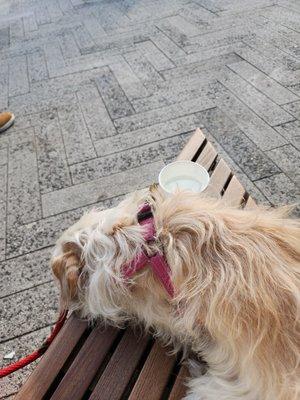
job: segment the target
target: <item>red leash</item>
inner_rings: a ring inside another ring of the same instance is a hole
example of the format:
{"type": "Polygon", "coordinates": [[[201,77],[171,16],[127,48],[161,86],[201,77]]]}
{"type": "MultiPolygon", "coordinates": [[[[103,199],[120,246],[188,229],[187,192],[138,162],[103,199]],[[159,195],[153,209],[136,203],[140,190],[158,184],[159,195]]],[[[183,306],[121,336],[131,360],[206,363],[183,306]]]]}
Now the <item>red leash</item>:
{"type": "Polygon", "coordinates": [[[29,355],[5,367],[0,370],[0,378],[4,377],[22,368],[31,363],[37,359],[44,354],[50,345],[61,329],[64,324],[66,320],[68,311],[64,311],[60,313],[58,320],[55,325],[49,336],[40,348],[29,355]]]}

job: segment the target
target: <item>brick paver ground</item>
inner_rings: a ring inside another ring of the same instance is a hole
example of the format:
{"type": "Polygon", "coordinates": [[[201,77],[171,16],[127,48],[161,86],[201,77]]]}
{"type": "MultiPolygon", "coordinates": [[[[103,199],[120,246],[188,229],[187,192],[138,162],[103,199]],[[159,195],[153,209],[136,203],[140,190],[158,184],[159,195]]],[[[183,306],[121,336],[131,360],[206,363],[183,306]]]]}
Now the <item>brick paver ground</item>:
{"type": "MultiPolygon", "coordinates": [[[[246,187],[258,201],[274,204],[295,202],[299,194],[300,168],[300,4],[298,0],[129,0],[94,1],[74,0],[1,0],[0,5],[0,110],[11,109],[16,115],[16,122],[13,128],[0,136],[0,314],[0,362],[7,352],[15,350],[18,357],[31,350],[46,336],[56,316],[57,295],[48,266],[51,247],[60,233],[92,205],[107,207],[119,201],[125,193],[147,185],[155,179],[162,165],[175,157],[196,127],[200,126],[232,167],[246,187]]],[[[30,368],[0,383],[0,395],[11,398],[29,372],[30,368]]]]}

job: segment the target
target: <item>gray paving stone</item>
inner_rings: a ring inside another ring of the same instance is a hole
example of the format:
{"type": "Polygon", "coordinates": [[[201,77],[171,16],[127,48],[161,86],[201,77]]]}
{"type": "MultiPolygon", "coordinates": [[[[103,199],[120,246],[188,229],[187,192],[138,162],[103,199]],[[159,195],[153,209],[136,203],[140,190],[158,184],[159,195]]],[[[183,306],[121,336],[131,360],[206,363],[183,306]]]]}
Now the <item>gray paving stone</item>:
{"type": "Polygon", "coordinates": [[[208,95],[209,87],[207,84],[203,85],[199,84],[192,89],[185,87],[180,86],[171,88],[164,89],[151,96],[147,97],[143,99],[136,100],[132,102],[134,108],[138,113],[142,113],[151,110],[160,108],[165,107],[178,102],[187,100],[195,98],[198,98],[202,104],[206,103],[208,95]]]}
{"type": "Polygon", "coordinates": [[[63,12],[63,13],[67,14],[69,11],[73,9],[73,8],[72,4],[70,0],[58,0],[59,5],[61,9],[63,12]]]}
{"type": "Polygon", "coordinates": [[[0,165],[0,189],[1,187],[0,194],[0,260],[3,260],[5,258],[6,242],[6,223],[7,201],[7,167],[6,165],[2,165],[1,167],[0,165]]]}
{"type": "Polygon", "coordinates": [[[176,27],[186,35],[186,37],[199,35],[199,29],[197,25],[188,21],[185,19],[180,15],[176,15],[166,18],[166,20],[176,27]]]}
{"type": "Polygon", "coordinates": [[[90,55],[91,54],[83,56],[65,60],[65,66],[52,72],[51,77],[59,77],[64,75],[68,75],[87,70],[92,70],[101,67],[106,66],[109,64],[119,62],[122,56],[114,55],[100,55],[96,54],[90,55]]]}
{"type": "Polygon", "coordinates": [[[119,133],[128,132],[132,130],[136,130],[162,122],[170,120],[177,117],[187,115],[206,109],[212,108],[214,105],[214,103],[206,98],[201,97],[197,97],[197,98],[190,100],[177,103],[169,106],[156,109],[145,112],[128,117],[120,118],[114,121],[116,127],[119,133]]]}
{"type": "Polygon", "coordinates": [[[1,62],[0,60],[0,108],[1,110],[5,110],[7,108],[8,104],[8,65],[6,61],[1,62]]]}
{"type": "Polygon", "coordinates": [[[222,8],[216,4],[217,3],[211,0],[194,0],[195,2],[204,8],[212,12],[218,13],[216,12],[222,11],[222,8]]]}
{"type": "Polygon", "coordinates": [[[190,3],[185,6],[180,14],[185,13],[185,18],[193,19],[193,17],[198,29],[199,40],[201,35],[211,33],[223,30],[229,30],[233,28],[239,27],[242,32],[246,26],[253,23],[252,19],[246,22],[244,17],[238,14],[226,16],[220,16],[211,12],[207,10],[202,7],[198,6],[194,3],[190,3]],[[203,13],[205,12],[206,17],[203,20],[203,13]],[[188,14],[191,14],[190,18],[188,14]]]}
{"type": "Polygon", "coordinates": [[[46,4],[46,2],[41,2],[37,5],[35,13],[36,19],[38,25],[41,25],[50,23],[51,21],[46,4]]]}
{"type": "Polygon", "coordinates": [[[197,25],[188,21],[181,16],[180,15],[177,15],[166,18],[165,20],[185,34],[188,37],[196,36],[200,33],[197,25]]]}
{"type": "MultiPolygon", "coordinates": [[[[50,333],[50,327],[46,327],[38,330],[32,333],[27,334],[0,344],[0,365],[7,365],[12,361],[4,360],[3,357],[12,351],[16,352],[13,362],[29,354],[41,345],[50,333]]],[[[0,384],[0,399],[11,400],[16,396],[14,396],[26,380],[37,365],[38,361],[36,361],[11,375],[1,379],[0,384]]]]}
{"type": "Polygon", "coordinates": [[[213,78],[207,77],[204,82],[196,79],[196,81],[190,80],[190,82],[186,81],[181,82],[178,80],[172,85],[167,85],[166,87],[156,91],[153,95],[140,99],[132,101],[133,106],[137,113],[142,113],[154,109],[168,106],[175,103],[195,98],[202,98],[202,103],[208,104],[208,95],[210,88],[210,82],[215,80],[213,78]]]}
{"type": "Polygon", "coordinates": [[[280,63],[277,59],[276,61],[271,57],[269,53],[265,54],[257,49],[252,47],[248,44],[244,42],[244,45],[236,48],[236,53],[242,57],[246,61],[254,66],[259,70],[268,75],[273,74],[274,70],[278,70],[279,68],[284,66],[284,63],[280,63]]]}
{"type": "Polygon", "coordinates": [[[291,145],[285,145],[274,149],[267,152],[266,153],[271,160],[278,165],[281,170],[300,188],[300,152],[291,145]]]}
{"type": "Polygon", "coordinates": [[[128,23],[130,21],[127,15],[122,14],[120,10],[109,3],[108,3],[99,9],[97,13],[95,13],[97,18],[98,18],[101,26],[108,32],[113,31],[113,30],[118,28],[124,24],[128,23]]]}
{"type": "Polygon", "coordinates": [[[59,36],[59,41],[62,52],[64,58],[71,58],[80,57],[81,53],[72,33],[68,33],[64,32],[63,34],[59,36]]]}
{"type": "Polygon", "coordinates": [[[111,64],[110,68],[129,100],[132,100],[140,97],[144,97],[148,95],[148,92],[142,82],[126,61],[123,58],[120,62],[111,64]]]}
{"type": "Polygon", "coordinates": [[[286,111],[293,115],[295,118],[300,119],[300,101],[296,101],[285,105],[283,107],[286,111]]]}
{"type": "Polygon", "coordinates": [[[77,94],[82,113],[90,134],[93,141],[96,142],[106,137],[109,137],[116,134],[116,129],[110,118],[106,108],[103,102],[97,89],[94,85],[87,85],[78,91],[77,94]]]}
{"type": "Polygon", "coordinates": [[[255,29],[257,29],[256,25],[250,22],[244,21],[244,26],[242,30],[239,26],[224,30],[206,33],[195,37],[191,38],[191,45],[186,45],[185,49],[188,53],[190,52],[201,51],[201,49],[211,47],[215,47],[237,43],[244,40],[249,37],[251,38],[254,34],[255,29]]]}
{"type": "Polygon", "coordinates": [[[36,21],[34,12],[32,12],[24,16],[23,17],[23,21],[24,31],[26,35],[28,32],[32,32],[38,30],[37,22],[36,21]]]}
{"type": "Polygon", "coordinates": [[[131,148],[141,146],[145,144],[153,142],[187,132],[192,131],[200,125],[200,118],[195,114],[180,117],[169,121],[156,124],[141,129],[119,134],[99,141],[95,144],[96,150],[99,157],[120,152],[131,148]]]}
{"type": "Polygon", "coordinates": [[[300,150],[300,121],[298,120],[297,120],[292,122],[277,126],[275,129],[285,138],[299,150],[300,150]]]}
{"type": "Polygon", "coordinates": [[[45,327],[55,322],[57,317],[58,303],[58,290],[53,282],[40,285],[38,290],[35,288],[28,289],[18,293],[15,293],[14,296],[8,296],[0,299],[0,304],[2,312],[2,317],[10,323],[0,325],[0,341],[11,339],[26,334],[41,327],[45,327]]]}
{"type": "Polygon", "coordinates": [[[127,15],[131,18],[130,19],[136,22],[138,21],[142,21],[145,23],[154,19],[159,15],[161,18],[166,17],[175,13],[177,9],[175,1],[170,4],[163,1],[155,1],[150,3],[148,2],[142,2],[136,7],[132,7],[127,11],[127,15]]]}
{"type": "Polygon", "coordinates": [[[300,6],[298,0],[280,0],[278,3],[278,5],[285,7],[293,11],[300,13],[300,6]]]}
{"type": "Polygon", "coordinates": [[[57,114],[52,112],[47,112],[39,115],[39,126],[35,127],[35,133],[37,158],[39,174],[39,180],[40,192],[44,193],[62,188],[71,185],[71,181],[65,153],[63,141],[58,120],[57,114]]]}
{"type": "Polygon", "coordinates": [[[289,85],[297,83],[299,80],[299,75],[297,69],[297,60],[277,47],[271,44],[267,41],[260,38],[256,36],[252,36],[243,39],[247,44],[257,50],[265,56],[271,59],[271,66],[274,62],[282,66],[273,69],[272,71],[268,72],[262,69],[265,72],[269,73],[269,76],[284,85],[289,85]]]}
{"type": "Polygon", "coordinates": [[[140,52],[135,52],[125,53],[124,57],[134,72],[147,88],[156,88],[157,84],[163,82],[163,79],[150,62],[140,52]]]}
{"type": "Polygon", "coordinates": [[[130,169],[130,174],[127,171],[118,173],[113,176],[104,177],[96,180],[87,182],[57,191],[42,195],[42,201],[43,215],[47,217],[53,215],[83,206],[87,204],[92,204],[101,200],[121,195],[133,190],[140,189],[145,187],[156,181],[159,172],[163,165],[162,161],[158,161],[151,164],[133,169],[130,169]]]}
{"type": "Polygon", "coordinates": [[[219,14],[221,15],[228,14],[234,12],[234,13],[251,11],[253,9],[271,6],[275,5],[273,4],[275,3],[271,0],[252,0],[251,2],[245,3],[240,1],[232,4],[228,3],[223,6],[224,7],[219,14]]]}
{"type": "Polygon", "coordinates": [[[265,9],[261,11],[261,15],[263,15],[272,20],[283,25],[295,30],[299,32],[300,30],[299,14],[285,8],[274,5],[274,7],[270,7],[270,9],[265,9]]]}
{"type": "Polygon", "coordinates": [[[158,33],[154,35],[151,39],[154,43],[170,60],[174,61],[178,58],[182,58],[187,54],[169,38],[162,32],[158,32],[158,33]]]}
{"type": "Polygon", "coordinates": [[[103,70],[95,80],[97,86],[112,119],[131,115],[135,112],[132,107],[121,88],[116,79],[112,73],[108,68],[104,68],[103,70]]]}
{"type": "Polygon", "coordinates": [[[10,60],[9,65],[9,95],[14,96],[26,93],[29,91],[29,86],[27,68],[27,61],[25,56],[18,56],[20,57],[15,57],[10,60]]]}
{"type": "MultiPolygon", "coordinates": [[[[300,197],[300,193],[299,189],[284,173],[280,173],[257,181],[255,181],[255,185],[261,190],[273,205],[299,204],[300,197]]],[[[300,217],[300,211],[299,206],[295,209],[294,215],[300,217]]]]}
{"type": "Polygon", "coordinates": [[[295,101],[299,99],[298,97],[287,89],[282,86],[254,67],[250,64],[245,61],[240,62],[232,64],[228,67],[250,83],[257,89],[279,105],[295,101]]]}
{"type": "Polygon", "coordinates": [[[274,174],[280,172],[279,168],[261,151],[249,139],[222,111],[216,108],[201,112],[202,122],[205,126],[220,144],[228,154],[251,180],[254,180],[273,175],[274,174]]]}
{"type": "Polygon", "coordinates": [[[184,7],[179,10],[179,14],[189,21],[197,23],[199,27],[200,28],[204,26],[208,26],[211,19],[217,18],[216,14],[210,10],[206,8],[203,7],[195,2],[189,2],[184,7]]]}
{"type": "Polygon", "coordinates": [[[60,124],[62,132],[67,158],[68,163],[70,164],[83,161],[92,158],[96,155],[93,145],[82,114],[79,105],[74,105],[70,107],[68,106],[60,108],[58,112],[60,124]]]}
{"type": "Polygon", "coordinates": [[[84,22],[84,26],[87,31],[95,43],[102,41],[103,37],[107,36],[106,31],[103,29],[98,20],[94,15],[90,15],[85,18],[84,22]]]}
{"type": "Polygon", "coordinates": [[[31,84],[31,90],[29,94],[21,95],[10,99],[10,107],[19,114],[31,114],[50,109],[59,108],[63,105],[71,105],[77,103],[76,92],[92,82],[90,81],[99,75],[99,71],[102,72],[102,69],[97,68],[90,71],[81,71],[71,75],[61,76],[44,81],[35,82],[31,84]]]}
{"type": "Polygon", "coordinates": [[[266,121],[269,125],[273,126],[287,122],[293,120],[293,117],[263,94],[256,89],[251,85],[245,81],[232,71],[229,70],[219,75],[219,80],[226,88],[232,92],[251,109],[259,116],[266,121]]]}
{"type": "Polygon", "coordinates": [[[246,46],[246,45],[239,41],[238,43],[223,45],[216,47],[209,48],[204,48],[199,51],[197,51],[188,54],[183,57],[176,60],[176,67],[184,66],[188,67],[190,63],[191,64],[199,62],[200,63],[205,61],[209,62],[209,59],[214,59],[215,57],[226,56],[233,53],[237,54],[238,50],[246,46]]]}
{"type": "Polygon", "coordinates": [[[55,76],[58,70],[64,67],[65,65],[64,59],[59,45],[58,41],[53,41],[48,43],[44,46],[44,49],[45,55],[48,71],[50,76],[55,76]]]}
{"type": "Polygon", "coordinates": [[[185,65],[162,72],[163,77],[167,80],[186,75],[201,74],[206,73],[206,70],[212,71],[212,70],[220,68],[220,67],[241,61],[240,57],[234,53],[230,53],[199,61],[193,63],[189,63],[189,65],[185,65]]]}
{"type": "Polygon", "coordinates": [[[3,166],[7,164],[8,162],[8,141],[4,141],[4,139],[2,143],[0,140],[0,166],[3,166]]]}
{"type": "Polygon", "coordinates": [[[109,51],[116,50],[122,52],[134,49],[134,45],[136,42],[148,40],[150,39],[150,34],[144,32],[142,33],[137,33],[134,31],[133,33],[121,35],[116,35],[118,36],[111,35],[105,38],[96,44],[88,48],[81,50],[82,54],[87,54],[91,53],[109,51]]]}
{"type": "Polygon", "coordinates": [[[262,27],[262,32],[259,33],[262,38],[281,50],[285,52],[292,57],[297,56],[299,42],[300,40],[300,35],[299,33],[288,28],[284,26],[280,25],[262,17],[262,23],[263,29],[262,27]]]}
{"type": "Polygon", "coordinates": [[[8,192],[7,223],[11,226],[17,224],[24,224],[39,219],[41,216],[40,199],[37,164],[35,148],[34,134],[31,128],[11,134],[9,138],[9,153],[8,176],[8,192]]]}
{"type": "Polygon", "coordinates": [[[21,18],[10,23],[10,42],[11,44],[19,41],[23,39],[24,37],[24,32],[23,19],[21,18]]]}
{"type": "Polygon", "coordinates": [[[75,39],[80,49],[85,49],[91,47],[95,44],[91,36],[84,26],[79,26],[77,27],[75,27],[74,32],[75,39]]]}
{"type": "Polygon", "coordinates": [[[173,62],[167,57],[165,55],[151,40],[146,41],[140,42],[136,44],[136,48],[141,52],[154,67],[157,71],[161,71],[167,69],[173,68],[174,66],[173,62]]]}
{"type": "Polygon", "coordinates": [[[52,280],[53,279],[49,262],[51,254],[51,249],[48,248],[27,254],[24,256],[13,258],[9,260],[3,261],[0,264],[2,279],[0,283],[0,298],[5,297],[12,294],[52,280]]]}
{"type": "Polygon", "coordinates": [[[75,185],[91,180],[117,173],[128,171],[143,165],[147,165],[154,162],[176,156],[185,143],[184,138],[181,136],[175,136],[150,143],[150,144],[141,145],[118,153],[117,156],[114,154],[98,158],[82,163],[74,165],[70,169],[72,176],[72,180],[75,185]]]}
{"type": "Polygon", "coordinates": [[[62,17],[63,15],[62,11],[60,8],[57,0],[52,0],[51,2],[47,2],[47,9],[51,20],[53,21],[62,17]]]}
{"type": "Polygon", "coordinates": [[[258,116],[228,90],[219,83],[216,87],[216,91],[213,96],[217,97],[215,101],[219,108],[226,113],[226,114],[254,143],[257,146],[263,151],[271,149],[288,143],[284,136],[278,134],[276,130],[268,125],[267,123],[258,116]]]}
{"type": "Polygon", "coordinates": [[[192,44],[188,36],[181,30],[175,25],[170,22],[168,18],[167,19],[163,19],[159,21],[156,25],[162,32],[178,46],[184,50],[186,46],[188,46],[192,44]]]}
{"type": "MultiPolygon", "coordinates": [[[[91,205],[85,207],[81,207],[77,209],[53,216],[25,225],[18,226],[11,229],[9,227],[7,234],[7,249],[6,253],[8,258],[16,257],[50,246],[54,245],[56,241],[59,237],[66,229],[77,221],[81,217],[83,213],[91,209],[91,205]]],[[[116,197],[102,201],[96,202],[92,206],[101,209],[105,209],[114,206],[120,202],[123,196],[116,196],[116,197]]]]}
{"type": "Polygon", "coordinates": [[[75,7],[79,7],[83,5],[84,5],[84,1],[82,0],[71,0],[72,5],[75,7]]]}
{"type": "Polygon", "coordinates": [[[24,115],[42,112],[48,111],[49,109],[53,109],[62,107],[69,103],[71,105],[76,102],[75,94],[69,94],[61,96],[57,96],[48,98],[46,92],[44,98],[39,98],[39,96],[30,93],[27,95],[23,95],[10,98],[10,109],[14,110],[14,113],[18,115],[19,118],[24,115]],[[26,100],[23,102],[22,100],[26,100]]]}
{"type": "Polygon", "coordinates": [[[27,55],[28,70],[29,78],[30,82],[35,82],[49,78],[48,77],[48,73],[45,61],[44,54],[40,51],[36,51],[27,55]]]}
{"type": "Polygon", "coordinates": [[[1,48],[7,46],[8,46],[9,42],[9,28],[7,27],[5,27],[0,29],[0,44],[1,48]]]}

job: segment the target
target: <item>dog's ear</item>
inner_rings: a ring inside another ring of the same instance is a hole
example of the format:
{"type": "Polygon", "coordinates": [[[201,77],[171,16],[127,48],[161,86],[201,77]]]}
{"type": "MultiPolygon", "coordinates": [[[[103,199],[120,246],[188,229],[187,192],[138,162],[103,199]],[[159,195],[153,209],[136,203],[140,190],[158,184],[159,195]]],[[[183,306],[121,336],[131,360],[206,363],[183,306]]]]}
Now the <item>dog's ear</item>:
{"type": "Polygon", "coordinates": [[[60,284],[61,290],[61,308],[67,308],[71,301],[76,299],[78,292],[78,282],[79,278],[83,265],[81,258],[80,248],[74,243],[69,242],[62,245],[62,254],[52,259],[51,264],[52,270],[54,275],[58,280],[60,284]]]}

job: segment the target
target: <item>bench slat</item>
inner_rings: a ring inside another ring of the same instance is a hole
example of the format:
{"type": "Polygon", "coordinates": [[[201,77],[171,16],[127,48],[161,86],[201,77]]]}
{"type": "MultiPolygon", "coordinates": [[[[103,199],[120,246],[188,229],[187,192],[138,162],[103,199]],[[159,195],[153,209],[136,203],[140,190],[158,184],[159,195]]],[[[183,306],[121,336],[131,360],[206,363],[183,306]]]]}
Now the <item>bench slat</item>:
{"type": "Polygon", "coordinates": [[[71,315],[47,351],[43,356],[38,365],[23,386],[20,392],[16,395],[15,400],[41,400],[56,377],[79,340],[87,328],[87,323],[84,321],[77,318],[73,315],[71,315]]]}
{"type": "Polygon", "coordinates": [[[201,130],[198,127],[193,135],[189,140],[183,149],[180,153],[177,158],[177,160],[192,160],[197,152],[198,150],[202,145],[206,139],[204,135],[201,130]]]}
{"type": "Polygon", "coordinates": [[[189,375],[187,367],[183,365],[181,367],[171,392],[168,400],[180,400],[185,396],[186,392],[186,388],[185,384],[186,380],[189,375]]]}
{"type": "Polygon", "coordinates": [[[246,204],[244,208],[247,209],[253,209],[257,208],[257,204],[256,203],[253,199],[253,198],[249,196],[249,198],[247,200],[246,204]]]}
{"type": "Polygon", "coordinates": [[[166,349],[162,348],[160,344],[156,341],[153,346],[136,383],[129,397],[129,400],[139,400],[143,399],[152,400],[157,400],[162,396],[164,389],[167,383],[173,367],[176,361],[175,356],[171,357],[166,354],[166,349]]]}
{"type": "Polygon", "coordinates": [[[199,156],[196,161],[198,163],[204,167],[205,169],[209,170],[210,168],[217,156],[217,152],[214,147],[210,142],[207,142],[207,143],[199,156]]]}
{"type": "Polygon", "coordinates": [[[225,162],[222,158],[218,163],[212,174],[210,179],[210,183],[206,191],[204,192],[211,195],[220,196],[221,192],[229,178],[231,174],[231,171],[229,167],[225,162]]]}
{"type": "Polygon", "coordinates": [[[227,205],[234,206],[238,206],[242,203],[243,197],[244,199],[245,190],[239,181],[235,176],[233,176],[223,196],[223,200],[225,201],[227,205]]]}
{"type": "Polygon", "coordinates": [[[139,339],[133,333],[132,329],[127,329],[124,335],[111,358],[108,364],[96,385],[89,400],[119,400],[121,397],[129,382],[131,377],[135,370],[149,342],[149,336],[144,336],[139,339]]]}
{"type": "Polygon", "coordinates": [[[57,388],[51,398],[53,400],[81,400],[84,394],[91,382],[97,370],[100,366],[104,358],[108,352],[119,332],[116,328],[108,327],[103,332],[103,327],[97,327],[99,328],[94,328],[85,342],[65,375],[57,388]]]}

